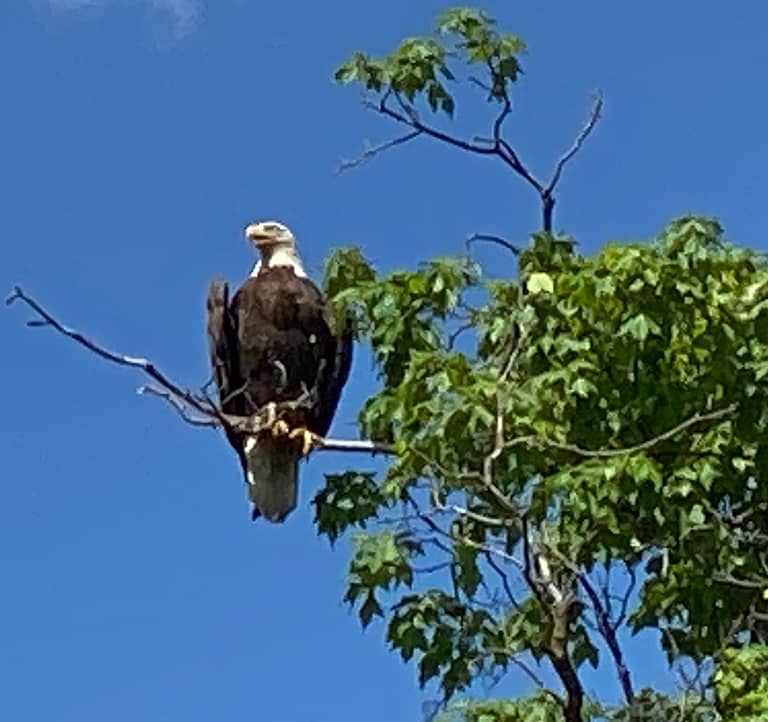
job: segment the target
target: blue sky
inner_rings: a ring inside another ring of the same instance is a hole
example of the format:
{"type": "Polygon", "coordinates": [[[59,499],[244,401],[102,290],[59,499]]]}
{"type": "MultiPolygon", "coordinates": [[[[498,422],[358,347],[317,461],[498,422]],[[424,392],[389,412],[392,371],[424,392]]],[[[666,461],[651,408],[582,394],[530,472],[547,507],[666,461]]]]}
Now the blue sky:
{"type": "MultiPolygon", "coordinates": [[[[208,376],[202,311],[207,284],[218,273],[238,282],[254,260],[241,235],[245,223],[274,216],[296,231],[307,268],[317,276],[330,245],[357,244],[383,269],[413,265],[422,257],[458,251],[471,231],[493,232],[522,243],[539,219],[534,198],[499,165],[424,141],[403,146],[350,173],[335,174],[339,161],[397,131],[361,106],[356,92],[331,83],[333,68],[354,48],[383,52],[405,35],[424,32],[445,2],[391,0],[387,3],[220,0],[5,0],[0,7],[0,63],[4,69],[0,187],[4,233],[0,290],[19,283],[64,319],[118,350],[150,357],[180,382],[195,386],[208,376]]],[[[352,465],[352,458],[320,453],[302,469],[301,505],[284,526],[251,525],[235,458],[219,434],[187,427],[159,402],[135,395],[139,375],[108,365],[47,331],[25,329],[20,308],[2,312],[4,407],[0,444],[0,680],[0,718],[17,722],[92,722],[236,720],[370,722],[419,719],[422,700],[413,669],[385,650],[380,624],[363,633],[341,600],[347,551],[315,538],[308,502],[326,471],[352,465]]],[[[587,252],[609,239],[647,239],[674,216],[695,211],[719,216],[731,239],[766,249],[761,213],[768,189],[768,101],[763,93],[768,5],[757,0],[728,4],[707,0],[555,2],[488,2],[483,6],[530,45],[508,135],[532,167],[544,174],[585,117],[590,89],[602,87],[607,101],[604,121],[562,181],[556,226],[574,234],[587,252]]],[[[334,427],[336,436],[353,436],[357,408],[374,383],[368,358],[360,353],[334,427]]],[[[486,115],[481,103],[459,111],[456,130],[483,133],[486,115]]],[[[638,685],[665,677],[637,646],[638,685]]],[[[616,686],[611,678],[589,684],[613,697],[616,686]]]]}

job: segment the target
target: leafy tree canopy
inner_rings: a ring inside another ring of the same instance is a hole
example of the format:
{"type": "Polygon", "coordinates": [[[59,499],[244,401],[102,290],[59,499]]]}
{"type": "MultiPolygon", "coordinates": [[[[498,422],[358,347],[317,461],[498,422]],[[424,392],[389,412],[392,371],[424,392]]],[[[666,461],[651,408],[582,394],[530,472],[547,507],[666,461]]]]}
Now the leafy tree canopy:
{"type": "MultiPolygon", "coordinates": [[[[365,627],[381,616],[390,647],[416,666],[421,684],[438,683],[444,697],[443,720],[544,722],[550,720],[768,720],[768,486],[764,477],[768,466],[768,266],[765,256],[727,241],[716,219],[691,216],[674,220],[650,243],[607,244],[593,256],[580,255],[573,238],[540,231],[519,255],[517,278],[491,281],[469,256],[435,258],[413,269],[380,274],[357,249],[338,249],[327,262],[325,285],[336,306],[354,315],[360,340],[370,347],[378,369],[379,388],[364,404],[358,419],[364,436],[391,445],[393,454],[384,474],[356,468],[330,476],[315,500],[318,531],[333,541],[348,532],[354,542],[346,595],[365,627]],[[656,630],[669,664],[716,670],[693,679],[679,696],[635,688],[618,639],[623,631],[656,630]],[[528,699],[474,702],[455,696],[481,677],[509,672],[529,676],[537,689],[528,699]],[[612,671],[625,703],[612,709],[587,696],[579,676],[585,664],[612,671]],[[555,672],[557,685],[542,682],[541,668],[555,672]]],[[[403,114],[417,130],[425,128],[409,105],[422,96],[433,111],[454,112],[449,60],[487,69],[488,100],[505,102],[520,71],[521,39],[497,32],[493,19],[479,11],[459,7],[438,18],[436,37],[409,39],[379,60],[357,52],[336,73],[340,83],[357,82],[382,98],[404,97],[403,114]]]]}

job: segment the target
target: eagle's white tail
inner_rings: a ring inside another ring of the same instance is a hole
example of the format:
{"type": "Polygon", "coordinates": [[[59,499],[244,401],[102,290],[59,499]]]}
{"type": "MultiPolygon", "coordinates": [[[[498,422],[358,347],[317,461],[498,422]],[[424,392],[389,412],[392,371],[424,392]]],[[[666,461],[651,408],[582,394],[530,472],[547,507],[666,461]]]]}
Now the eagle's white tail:
{"type": "Polygon", "coordinates": [[[266,435],[258,439],[249,436],[244,443],[244,450],[246,461],[246,476],[249,497],[254,505],[254,519],[259,514],[271,522],[282,522],[297,505],[297,489],[299,454],[287,444],[284,439],[273,439],[266,435]]]}

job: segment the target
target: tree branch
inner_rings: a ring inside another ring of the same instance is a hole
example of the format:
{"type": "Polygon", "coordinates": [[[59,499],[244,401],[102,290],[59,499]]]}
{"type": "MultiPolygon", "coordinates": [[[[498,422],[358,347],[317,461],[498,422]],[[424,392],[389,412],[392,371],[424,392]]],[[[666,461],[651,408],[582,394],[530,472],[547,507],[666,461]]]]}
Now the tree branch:
{"type": "Polygon", "coordinates": [[[414,139],[423,133],[421,130],[415,130],[404,135],[367,148],[359,157],[348,160],[342,160],[336,173],[340,173],[366,163],[380,153],[385,151],[393,147],[407,142],[414,139]]]}
{"type": "Polygon", "coordinates": [[[558,442],[541,437],[529,436],[507,442],[507,445],[524,442],[538,445],[547,446],[591,458],[607,458],[631,454],[647,450],[660,443],[673,437],[679,433],[701,422],[716,420],[732,413],[739,407],[734,403],[724,408],[705,413],[698,412],[669,430],[657,436],[635,445],[617,449],[606,449],[590,450],[571,444],[558,442]]]}
{"type": "Polygon", "coordinates": [[[199,412],[205,415],[210,415],[211,410],[207,404],[189,392],[182,389],[159,371],[155,365],[146,359],[119,354],[111,351],[95,343],[76,330],[66,327],[55,318],[31,297],[26,295],[18,285],[5,300],[6,305],[11,305],[20,300],[38,314],[39,318],[28,322],[27,326],[38,327],[48,326],[106,360],[119,365],[140,369],[163,388],[174,396],[183,400],[199,412]]]}
{"type": "Polygon", "coordinates": [[[569,149],[558,159],[552,176],[548,184],[540,190],[543,216],[542,218],[543,228],[548,233],[552,232],[555,201],[554,193],[565,166],[577,153],[596,125],[600,117],[604,102],[602,92],[598,90],[594,94],[595,99],[589,117],[569,149]]]}
{"type": "Polygon", "coordinates": [[[616,632],[616,628],[613,623],[606,608],[602,603],[597,593],[586,574],[579,571],[578,576],[579,582],[586,592],[593,606],[599,632],[605,641],[613,658],[616,671],[624,696],[630,711],[630,719],[634,718],[633,708],[635,696],[631,680],[630,673],[623,656],[616,632]]]}
{"type": "Polygon", "coordinates": [[[489,242],[500,246],[510,251],[513,255],[517,256],[521,253],[521,249],[517,247],[502,237],[497,235],[478,233],[473,233],[465,241],[465,245],[468,250],[473,243],[478,242],[489,242]]]}
{"type": "MultiPolygon", "coordinates": [[[[474,144],[429,126],[424,125],[414,112],[401,113],[386,105],[389,94],[385,94],[380,103],[376,107],[378,112],[431,137],[467,151],[483,155],[499,155],[495,147],[486,147],[474,144]]],[[[396,99],[402,103],[396,94],[396,99]]]]}
{"type": "MultiPolygon", "coordinates": [[[[27,322],[30,327],[49,327],[107,361],[118,365],[139,369],[157,384],[142,386],[138,393],[156,396],[170,404],[186,423],[196,426],[215,428],[219,427],[232,429],[248,434],[256,434],[267,428],[270,415],[267,408],[261,409],[249,417],[243,417],[225,414],[207,395],[199,396],[183,389],[159,370],[156,365],[147,359],[119,354],[96,343],[77,330],[65,326],[33,298],[17,286],[5,300],[6,306],[21,302],[34,311],[38,317],[27,322]]],[[[317,438],[314,446],[315,450],[393,454],[395,449],[391,445],[365,440],[350,440],[317,438]]],[[[277,404],[277,411],[298,407],[306,403],[305,399],[277,404]]]]}
{"type": "Polygon", "coordinates": [[[523,528],[524,578],[536,599],[549,616],[553,625],[549,642],[543,650],[561,681],[566,691],[566,697],[562,704],[563,712],[566,722],[582,722],[582,713],[584,690],[575,668],[568,649],[568,640],[571,618],[577,599],[573,589],[565,593],[553,582],[548,562],[543,552],[535,550],[530,538],[530,528],[527,516],[523,515],[522,520],[523,528]]]}
{"type": "Polygon", "coordinates": [[[593,104],[589,115],[585,123],[571,145],[563,155],[558,159],[552,176],[549,182],[543,190],[544,195],[552,195],[562,175],[565,165],[574,157],[593,130],[600,118],[604,104],[603,92],[597,89],[593,94],[593,104]]]}
{"type": "Polygon", "coordinates": [[[166,389],[150,385],[140,386],[137,392],[141,395],[151,395],[160,398],[168,403],[176,410],[183,420],[191,425],[205,427],[216,428],[222,425],[216,418],[209,415],[201,416],[192,415],[184,401],[166,389]]]}

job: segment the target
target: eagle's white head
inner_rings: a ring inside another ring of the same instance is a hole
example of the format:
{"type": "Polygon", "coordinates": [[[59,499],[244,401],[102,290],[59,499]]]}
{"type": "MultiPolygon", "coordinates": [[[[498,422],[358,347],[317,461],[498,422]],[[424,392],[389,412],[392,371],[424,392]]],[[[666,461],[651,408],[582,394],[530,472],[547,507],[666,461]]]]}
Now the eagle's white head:
{"type": "Polygon", "coordinates": [[[287,266],[292,268],[297,276],[306,277],[299,255],[298,255],[296,238],[288,227],[276,221],[265,221],[249,224],[245,230],[245,236],[259,252],[260,257],[251,273],[252,277],[257,275],[262,266],[266,267],[287,266]]]}

